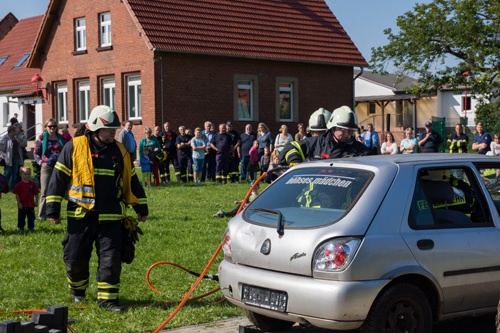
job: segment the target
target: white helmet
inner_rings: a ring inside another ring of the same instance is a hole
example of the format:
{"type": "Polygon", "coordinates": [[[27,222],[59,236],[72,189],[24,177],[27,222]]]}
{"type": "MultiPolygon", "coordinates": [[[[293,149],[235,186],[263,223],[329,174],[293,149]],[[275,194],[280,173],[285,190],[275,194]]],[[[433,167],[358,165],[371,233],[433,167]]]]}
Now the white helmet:
{"type": "Polygon", "coordinates": [[[108,106],[104,105],[100,105],[93,108],[85,128],[93,132],[103,128],[109,128],[113,129],[120,128],[121,124],[120,123],[119,118],[115,111],[108,106]]]}
{"type": "Polygon", "coordinates": [[[347,106],[342,106],[334,110],[327,124],[327,128],[330,129],[336,127],[347,129],[356,130],[358,126],[357,115],[347,106]]]}
{"type": "Polygon", "coordinates": [[[309,129],[311,132],[322,131],[326,131],[327,129],[326,125],[331,116],[331,112],[323,108],[319,108],[319,109],[312,113],[309,120],[309,129]]]}

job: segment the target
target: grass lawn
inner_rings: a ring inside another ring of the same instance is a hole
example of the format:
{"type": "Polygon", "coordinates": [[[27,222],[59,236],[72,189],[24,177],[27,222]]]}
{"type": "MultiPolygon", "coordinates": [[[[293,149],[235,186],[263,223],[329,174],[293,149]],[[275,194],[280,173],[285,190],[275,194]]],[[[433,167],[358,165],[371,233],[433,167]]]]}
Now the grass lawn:
{"type": "MultiPolygon", "coordinates": [[[[230,210],[234,208],[233,201],[243,198],[249,188],[248,184],[237,184],[217,185],[209,183],[200,186],[173,183],[164,186],[146,189],[150,214],[147,222],[141,224],[144,234],[136,245],[136,258],[132,264],[123,266],[120,295],[121,304],[131,307],[124,313],[118,315],[96,307],[97,285],[95,281],[96,265],[96,254],[92,257],[90,286],[86,298],[81,306],[71,303],[64,267],[61,242],[65,234],[65,220],[59,225],[35,221],[36,232],[32,234],[18,234],[17,229],[17,208],[14,195],[10,193],[3,195],[0,201],[2,213],[2,225],[6,232],[0,238],[1,281],[0,286],[0,322],[8,320],[28,321],[29,313],[16,310],[43,310],[52,305],[68,305],[70,324],[78,333],[151,332],[165,320],[197,278],[171,265],[158,265],[150,274],[151,285],[162,294],[156,293],[150,289],[146,281],[146,272],[151,265],[161,261],[175,262],[196,272],[202,271],[217,248],[222,238],[228,218],[212,218],[213,214],[219,209],[230,210]]],[[[226,302],[216,303],[223,298],[219,291],[198,301],[188,302],[165,329],[213,321],[243,314],[242,310],[226,302]]],[[[192,295],[201,295],[219,286],[216,282],[204,279],[192,295]]],[[[222,251],[208,273],[216,275],[218,264],[222,258],[222,251]]]]}

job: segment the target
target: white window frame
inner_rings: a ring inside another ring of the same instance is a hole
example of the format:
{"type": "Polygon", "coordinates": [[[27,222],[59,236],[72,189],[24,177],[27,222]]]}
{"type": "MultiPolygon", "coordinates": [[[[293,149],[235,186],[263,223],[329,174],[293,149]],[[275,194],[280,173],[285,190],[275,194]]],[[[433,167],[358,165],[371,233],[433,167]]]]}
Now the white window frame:
{"type": "Polygon", "coordinates": [[[90,114],[90,82],[88,81],[79,81],[78,84],[78,118],[80,122],[87,122],[88,119],[90,114]]]}
{"type": "Polygon", "coordinates": [[[68,121],[68,107],[67,103],[68,99],[67,97],[68,93],[68,89],[67,84],[58,84],[56,85],[57,97],[57,103],[56,107],[57,117],[58,123],[67,123],[68,121]]]}
{"type": "Polygon", "coordinates": [[[80,17],[82,18],[77,18],[74,20],[75,26],[75,47],[76,51],[82,51],[86,50],[86,21],[85,17],[80,17]]]}
{"type": "Polygon", "coordinates": [[[107,78],[102,80],[102,102],[104,105],[108,105],[110,108],[115,109],[115,89],[116,91],[115,83],[115,79],[113,78],[107,78]]]}
{"type": "Polygon", "coordinates": [[[132,75],[127,77],[127,119],[142,119],[142,94],[141,90],[142,88],[141,79],[141,75],[132,75]]]}
{"type": "Polygon", "coordinates": [[[2,102],[2,118],[3,126],[7,126],[7,125],[9,118],[9,106],[8,102],[4,102],[3,104],[2,102]]]}
{"type": "Polygon", "coordinates": [[[110,12],[99,13],[100,31],[100,46],[103,47],[107,47],[112,45],[111,36],[111,16],[110,12]]]}
{"type": "Polygon", "coordinates": [[[253,108],[254,104],[253,100],[254,92],[254,85],[252,80],[239,80],[238,83],[238,93],[237,97],[238,101],[237,111],[238,115],[237,119],[241,121],[246,120],[253,120],[253,108]],[[245,105],[245,101],[241,99],[242,94],[244,95],[248,94],[248,106],[245,105]],[[247,116],[245,113],[246,110],[247,116]]]}
{"type": "Polygon", "coordinates": [[[235,74],[233,77],[233,119],[240,121],[256,121],[259,115],[258,102],[258,76],[254,75],[249,75],[235,74]],[[247,111],[245,103],[245,98],[248,98],[248,102],[249,106],[247,111]]]}
{"type": "Polygon", "coordinates": [[[294,122],[298,117],[298,79],[289,77],[276,77],[276,121],[281,122],[294,122]],[[284,118],[282,115],[282,100],[284,95],[287,95],[289,98],[288,103],[290,111],[289,114],[289,118],[284,118]]]}

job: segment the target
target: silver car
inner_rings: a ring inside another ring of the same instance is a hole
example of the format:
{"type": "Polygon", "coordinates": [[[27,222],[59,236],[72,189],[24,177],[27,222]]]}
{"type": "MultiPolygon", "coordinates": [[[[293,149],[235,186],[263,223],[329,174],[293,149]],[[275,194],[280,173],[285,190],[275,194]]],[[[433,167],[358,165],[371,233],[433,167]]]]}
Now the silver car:
{"type": "Polygon", "coordinates": [[[500,288],[500,216],[500,158],[471,154],[415,154],[350,158],[302,163],[283,174],[228,224],[223,244],[224,258],[219,267],[220,286],[226,298],[232,303],[244,309],[252,322],[264,331],[284,331],[297,322],[334,330],[360,329],[364,332],[431,332],[433,322],[455,318],[496,312],[500,288]]]}

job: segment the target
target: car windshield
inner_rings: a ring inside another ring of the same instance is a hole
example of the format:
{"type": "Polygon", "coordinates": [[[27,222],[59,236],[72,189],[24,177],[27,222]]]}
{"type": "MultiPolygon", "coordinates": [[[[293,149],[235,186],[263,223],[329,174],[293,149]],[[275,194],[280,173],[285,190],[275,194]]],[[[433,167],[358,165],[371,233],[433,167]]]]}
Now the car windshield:
{"type": "Polygon", "coordinates": [[[373,173],[365,170],[341,168],[320,168],[315,167],[293,171],[283,176],[253,201],[247,208],[243,217],[249,222],[266,225],[274,226],[279,223],[289,228],[305,228],[322,226],[336,222],[353,207],[370,181],[373,177],[373,173]]]}

